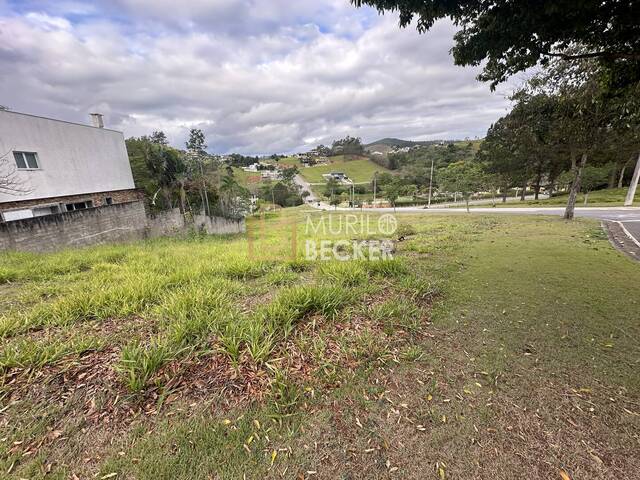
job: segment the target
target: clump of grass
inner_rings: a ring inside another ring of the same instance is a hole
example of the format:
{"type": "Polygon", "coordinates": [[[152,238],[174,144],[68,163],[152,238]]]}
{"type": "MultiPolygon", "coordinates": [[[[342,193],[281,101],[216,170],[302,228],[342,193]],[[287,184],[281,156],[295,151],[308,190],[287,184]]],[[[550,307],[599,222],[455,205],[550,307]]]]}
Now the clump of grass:
{"type": "Polygon", "coordinates": [[[419,328],[421,317],[420,309],[412,302],[405,299],[390,299],[374,306],[369,309],[369,314],[372,319],[382,324],[386,333],[390,334],[398,328],[405,330],[415,330],[419,328]]]}
{"type": "Polygon", "coordinates": [[[239,288],[234,282],[224,279],[219,279],[209,284],[190,284],[171,291],[162,302],[153,309],[153,314],[161,319],[161,322],[171,344],[179,346],[195,345],[213,331],[219,331],[223,322],[228,317],[232,317],[233,313],[229,307],[233,302],[233,292],[239,288]]]}
{"type": "Polygon", "coordinates": [[[311,268],[313,262],[303,259],[297,259],[295,260],[291,260],[284,262],[284,267],[293,272],[299,273],[307,271],[311,268]]]}
{"type": "Polygon", "coordinates": [[[221,273],[228,278],[244,280],[252,279],[261,277],[274,268],[273,262],[244,260],[243,259],[229,262],[223,266],[221,273]]]}
{"type": "Polygon", "coordinates": [[[400,358],[404,360],[414,362],[419,360],[424,357],[424,352],[420,346],[414,345],[410,345],[400,353],[400,358]]]}
{"type": "Polygon", "coordinates": [[[417,233],[413,225],[405,222],[399,224],[397,229],[395,233],[397,237],[406,237],[414,235],[417,233]]]}
{"type": "Polygon", "coordinates": [[[14,368],[39,368],[45,365],[53,363],[66,356],[72,354],[79,354],[90,350],[94,350],[100,348],[102,344],[98,339],[92,338],[78,337],[73,339],[57,340],[46,339],[37,341],[32,339],[17,339],[3,347],[0,351],[0,372],[7,369],[14,368]]]}
{"type": "Polygon", "coordinates": [[[159,341],[154,342],[149,346],[145,346],[138,341],[134,341],[123,348],[120,362],[117,368],[123,375],[128,388],[133,392],[140,392],[144,390],[147,384],[154,374],[176,354],[171,348],[159,341]]]}
{"type": "Polygon", "coordinates": [[[244,321],[235,321],[226,323],[219,332],[218,339],[222,347],[223,352],[227,355],[234,364],[238,363],[242,354],[243,345],[246,339],[246,325],[244,321]]]}
{"type": "Polygon", "coordinates": [[[411,275],[403,277],[399,282],[398,286],[405,291],[415,300],[429,300],[435,298],[440,292],[439,286],[435,283],[427,279],[418,276],[411,275]]]}
{"type": "Polygon", "coordinates": [[[372,275],[376,275],[384,277],[400,277],[408,273],[408,269],[405,263],[400,259],[394,258],[392,259],[385,259],[364,261],[363,264],[368,272],[372,275]]]}
{"type": "Polygon", "coordinates": [[[0,284],[3,284],[13,282],[17,280],[18,278],[18,274],[15,270],[4,267],[0,267],[0,284]]]}
{"type": "Polygon", "coordinates": [[[0,315],[0,338],[5,338],[25,329],[28,321],[26,317],[18,312],[12,312],[12,313],[0,315]]]}
{"type": "Polygon", "coordinates": [[[122,318],[141,313],[148,308],[159,301],[167,291],[169,280],[165,277],[156,276],[151,273],[133,272],[128,272],[124,275],[114,277],[110,275],[97,275],[84,288],[75,290],[49,304],[41,304],[28,313],[29,319],[24,324],[30,328],[36,328],[47,325],[68,325],[76,322],[95,319],[100,320],[111,318],[122,318]]]}
{"type": "Polygon", "coordinates": [[[297,273],[283,269],[278,269],[272,271],[265,275],[264,280],[267,285],[274,286],[290,285],[298,281],[299,277],[297,273]]]}
{"type": "Polygon", "coordinates": [[[244,332],[244,336],[246,344],[246,350],[253,360],[257,363],[262,363],[266,362],[276,346],[276,338],[277,332],[258,321],[255,320],[251,322],[247,322],[247,327],[244,332]]]}
{"type": "Polygon", "coordinates": [[[270,387],[270,397],[273,405],[275,416],[280,417],[286,417],[294,414],[298,403],[302,395],[300,387],[283,371],[275,367],[271,367],[273,374],[273,378],[270,387]]]}
{"type": "Polygon", "coordinates": [[[363,284],[367,279],[367,273],[361,263],[352,261],[348,262],[342,262],[337,261],[333,262],[321,262],[318,271],[322,277],[330,281],[346,287],[351,287],[363,284]]]}
{"type": "Polygon", "coordinates": [[[282,320],[288,318],[293,322],[300,320],[305,316],[312,313],[318,313],[330,318],[334,317],[342,306],[346,305],[353,296],[351,291],[340,286],[320,285],[307,285],[289,288],[281,292],[273,303],[269,307],[265,313],[266,318],[270,320],[282,320]]]}

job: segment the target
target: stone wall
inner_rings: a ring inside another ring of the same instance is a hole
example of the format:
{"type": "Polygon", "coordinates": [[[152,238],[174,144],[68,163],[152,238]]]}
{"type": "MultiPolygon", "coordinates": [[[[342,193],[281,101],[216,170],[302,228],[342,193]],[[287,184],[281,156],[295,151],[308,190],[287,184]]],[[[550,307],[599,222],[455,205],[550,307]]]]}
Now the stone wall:
{"type": "Polygon", "coordinates": [[[239,221],[215,217],[211,218],[197,216],[195,222],[187,222],[178,209],[153,216],[147,216],[143,201],[123,203],[8,222],[0,224],[0,250],[13,250],[39,252],[46,252],[69,248],[98,244],[122,242],[178,234],[193,229],[204,231],[209,234],[225,234],[240,233],[245,231],[244,219],[239,221]]]}

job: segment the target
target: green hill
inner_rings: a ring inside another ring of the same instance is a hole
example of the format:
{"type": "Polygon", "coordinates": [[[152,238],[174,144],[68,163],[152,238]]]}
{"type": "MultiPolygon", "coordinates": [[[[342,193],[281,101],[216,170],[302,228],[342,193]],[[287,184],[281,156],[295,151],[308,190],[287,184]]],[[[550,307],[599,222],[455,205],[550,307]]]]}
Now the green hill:
{"type": "Polygon", "coordinates": [[[437,141],[415,141],[405,140],[394,138],[385,138],[365,145],[365,148],[369,149],[371,147],[375,145],[384,145],[388,147],[409,147],[417,145],[428,145],[439,142],[437,141]]]}
{"type": "Polygon", "coordinates": [[[389,150],[393,147],[404,148],[404,147],[421,146],[428,146],[438,144],[442,142],[447,143],[458,144],[471,143],[480,145],[481,140],[440,140],[418,141],[405,140],[394,138],[384,138],[365,145],[364,146],[368,151],[377,150],[387,153],[385,150],[389,150]]]}
{"type": "Polygon", "coordinates": [[[347,159],[343,156],[330,157],[330,163],[326,165],[322,165],[311,167],[301,168],[300,173],[309,183],[325,183],[326,181],[323,175],[335,171],[343,172],[352,180],[356,183],[362,183],[371,181],[375,172],[388,172],[388,170],[365,157],[357,157],[353,159],[347,159]]]}

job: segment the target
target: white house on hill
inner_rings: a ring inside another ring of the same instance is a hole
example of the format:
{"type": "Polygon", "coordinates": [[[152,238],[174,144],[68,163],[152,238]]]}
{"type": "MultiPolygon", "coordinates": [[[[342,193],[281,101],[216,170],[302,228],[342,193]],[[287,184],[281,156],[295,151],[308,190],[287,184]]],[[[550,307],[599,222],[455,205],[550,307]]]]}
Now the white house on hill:
{"type": "Polygon", "coordinates": [[[4,110],[0,110],[0,176],[12,172],[11,183],[18,186],[20,191],[0,189],[0,215],[4,221],[8,221],[132,201],[140,198],[135,187],[122,132],[104,128],[101,114],[92,114],[93,126],[85,125],[4,110]]]}

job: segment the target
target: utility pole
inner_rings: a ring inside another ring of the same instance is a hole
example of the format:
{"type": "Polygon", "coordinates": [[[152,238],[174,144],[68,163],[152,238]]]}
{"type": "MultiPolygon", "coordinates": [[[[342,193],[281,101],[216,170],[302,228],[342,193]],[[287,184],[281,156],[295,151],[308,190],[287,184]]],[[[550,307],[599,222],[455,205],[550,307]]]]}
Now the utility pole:
{"type": "Polygon", "coordinates": [[[625,206],[632,206],[640,177],[640,153],[638,157],[634,172],[624,205],[625,206]]]}
{"type": "Polygon", "coordinates": [[[431,205],[432,193],[432,184],[434,168],[434,160],[432,157],[431,164],[430,175],[429,188],[428,203],[428,207],[429,209],[431,205]]]}
{"type": "Polygon", "coordinates": [[[351,207],[354,207],[355,203],[355,185],[352,179],[351,182],[351,207]]]}
{"type": "Polygon", "coordinates": [[[375,208],[376,199],[377,181],[377,177],[378,171],[374,172],[374,183],[373,202],[373,207],[375,208]]]}

